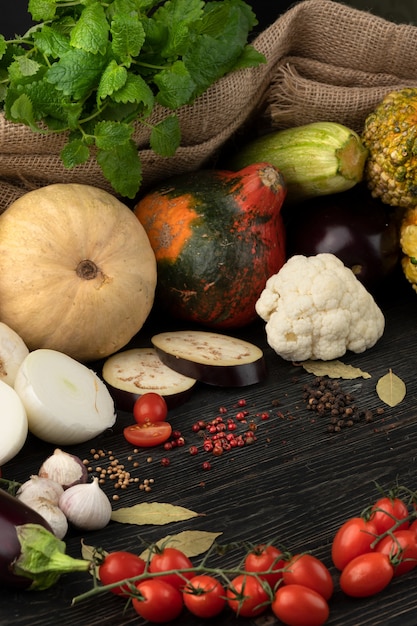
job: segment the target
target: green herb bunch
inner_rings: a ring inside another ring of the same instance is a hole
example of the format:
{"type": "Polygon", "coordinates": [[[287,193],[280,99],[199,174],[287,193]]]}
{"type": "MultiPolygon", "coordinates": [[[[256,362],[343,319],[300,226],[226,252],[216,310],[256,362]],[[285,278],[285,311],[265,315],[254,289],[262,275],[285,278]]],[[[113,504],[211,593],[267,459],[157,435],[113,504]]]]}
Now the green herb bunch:
{"type": "Polygon", "coordinates": [[[136,124],[149,125],[150,149],[163,157],[173,156],[180,144],[181,134],[176,110],[183,105],[189,105],[219,78],[236,69],[256,66],[265,60],[248,42],[250,32],[257,23],[255,14],[243,0],[225,0],[209,2],[197,0],[29,0],[28,8],[35,25],[22,36],[9,41],[0,34],[0,99],[6,120],[27,125],[36,133],[67,133],[67,139],[60,156],[65,167],[69,169],[85,162],[92,156],[96,159],[105,177],[119,195],[134,199],[143,180],[140,156],[132,137],[136,124]],[[156,103],[172,112],[154,126],[148,122],[156,103]]]}

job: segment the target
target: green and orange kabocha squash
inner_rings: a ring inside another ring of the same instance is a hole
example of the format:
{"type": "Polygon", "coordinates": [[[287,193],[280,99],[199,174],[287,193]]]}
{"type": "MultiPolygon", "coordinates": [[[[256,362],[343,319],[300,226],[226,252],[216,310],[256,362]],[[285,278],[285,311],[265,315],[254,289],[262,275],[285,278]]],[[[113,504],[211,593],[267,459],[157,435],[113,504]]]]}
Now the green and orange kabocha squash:
{"type": "Polygon", "coordinates": [[[171,178],[145,195],[135,206],[134,211],[147,233],[157,261],[157,276],[156,303],[160,310],[174,317],[214,328],[233,328],[245,326],[256,319],[255,304],[269,276],[278,271],[285,261],[285,242],[284,229],[280,212],[286,193],[284,181],[280,170],[267,163],[256,163],[236,172],[217,170],[201,170],[171,178]]]}

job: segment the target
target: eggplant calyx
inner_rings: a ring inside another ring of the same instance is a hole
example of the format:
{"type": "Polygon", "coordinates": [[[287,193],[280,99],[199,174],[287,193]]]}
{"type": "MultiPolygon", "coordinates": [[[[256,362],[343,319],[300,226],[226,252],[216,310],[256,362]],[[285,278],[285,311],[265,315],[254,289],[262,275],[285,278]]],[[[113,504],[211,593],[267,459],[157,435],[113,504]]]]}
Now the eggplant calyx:
{"type": "Polygon", "coordinates": [[[54,585],[62,574],[77,571],[88,571],[92,565],[90,561],[82,559],[75,559],[65,553],[66,547],[65,543],[57,538],[54,534],[38,524],[27,523],[16,527],[17,536],[21,547],[21,553],[13,563],[13,573],[33,580],[29,589],[44,590],[54,585]]]}

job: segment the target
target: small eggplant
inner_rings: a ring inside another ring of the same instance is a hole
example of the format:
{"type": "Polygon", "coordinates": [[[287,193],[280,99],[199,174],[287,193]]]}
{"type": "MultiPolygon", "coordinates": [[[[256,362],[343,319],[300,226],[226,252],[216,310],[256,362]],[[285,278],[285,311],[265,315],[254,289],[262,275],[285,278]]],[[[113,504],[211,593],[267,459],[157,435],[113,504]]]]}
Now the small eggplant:
{"type": "Polygon", "coordinates": [[[288,256],[299,254],[310,256],[325,252],[334,254],[348,267],[353,271],[356,276],[370,292],[374,292],[380,288],[382,282],[393,273],[398,264],[400,256],[399,231],[399,215],[394,209],[371,197],[369,191],[358,184],[352,190],[306,201],[298,205],[291,205],[284,217],[286,227],[288,256]]]}
{"type": "Polygon", "coordinates": [[[43,517],[19,500],[1,488],[0,490],[0,584],[17,588],[26,588],[30,586],[32,581],[28,578],[16,575],[13,571],[13,564],[19,556],[21,552],[21,546],[17,534],[16,527],[30,523],[39,524],[51,531],[50,527],[43,517]]]}

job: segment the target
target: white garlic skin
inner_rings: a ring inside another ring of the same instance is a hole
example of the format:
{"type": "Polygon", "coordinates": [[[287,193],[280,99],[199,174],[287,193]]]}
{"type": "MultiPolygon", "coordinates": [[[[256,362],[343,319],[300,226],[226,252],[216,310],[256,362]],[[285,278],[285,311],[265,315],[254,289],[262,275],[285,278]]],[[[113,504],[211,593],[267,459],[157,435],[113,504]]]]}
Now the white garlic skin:
{"type": "Polygon", "coordinates": [[[38,474],[42,477],[48,478],[58,483],[65,489],[76,484],[87,482],[88,475],[87,470],[81,459],[76,456],[56,448],[53,454],[44,461],[39,470],[38,474]]]}
{"type": "Polygon", "coordinates": [[[93,481],[89,483],[81,483],[65,489],[59,500],[59,506],[69,521],[78,528],[84,530],[98,530],[103,528],[110,522],[112,511],[112,506],[107,496],[99,485],[98,478],[94,477],[93,481]]]}
{"type": "Polygon", "coordinates": [[[48,478],[41,477],[37,475],[32,475],[27,481],[20,486],[16,494],[16,497],[27,504],[32,500],[41,497],[46,499],[58,506],[59,499],[64,490],[60,484],[48,478]]]}
{"type": "Polygon", "coordinates": [[[44,520],[48,523],[54,535],[59,539],[63,539],[68,531],[68,521],[65,515],[59,507],[59,506],[47,498],[40,496],[33,496],[24,500],[25,504],[42,516],[44,520]]]}

